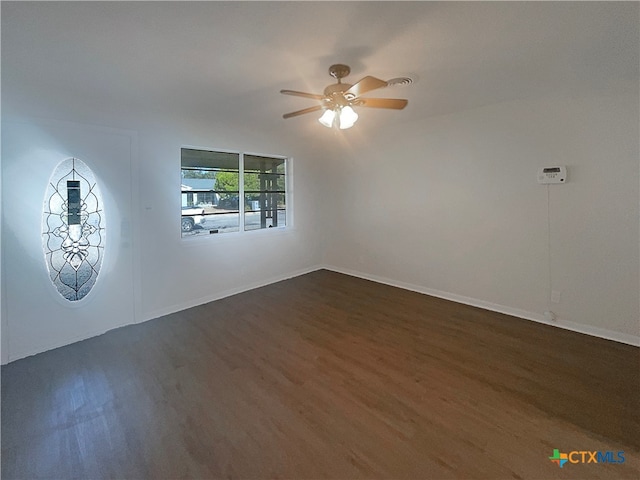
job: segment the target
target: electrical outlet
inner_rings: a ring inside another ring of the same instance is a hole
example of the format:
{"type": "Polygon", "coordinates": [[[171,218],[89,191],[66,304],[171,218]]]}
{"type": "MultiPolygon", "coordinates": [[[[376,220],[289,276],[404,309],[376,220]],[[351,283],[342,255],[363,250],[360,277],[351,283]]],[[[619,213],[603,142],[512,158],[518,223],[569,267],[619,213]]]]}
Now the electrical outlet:
{"type": "Polygon", "coordinates": [[[562,294],[562,292],[558,290],[552,290],[551,295],[551,302],[554,303],[560,303],[562,294]]]}

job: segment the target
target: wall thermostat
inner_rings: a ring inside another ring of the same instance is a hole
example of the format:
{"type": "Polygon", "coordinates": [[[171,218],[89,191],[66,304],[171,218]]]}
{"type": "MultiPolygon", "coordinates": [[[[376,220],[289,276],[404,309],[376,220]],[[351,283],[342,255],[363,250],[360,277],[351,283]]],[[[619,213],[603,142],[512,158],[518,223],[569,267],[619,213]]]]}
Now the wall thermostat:
{"type": "Polygon", "coordinates": [[[538,172],[537,178],[539,184],[559,184],[566,183],[567,174],[566,167],[562,166],[556,166],[554,167],[547,167],[541,168],[538,172]]]}

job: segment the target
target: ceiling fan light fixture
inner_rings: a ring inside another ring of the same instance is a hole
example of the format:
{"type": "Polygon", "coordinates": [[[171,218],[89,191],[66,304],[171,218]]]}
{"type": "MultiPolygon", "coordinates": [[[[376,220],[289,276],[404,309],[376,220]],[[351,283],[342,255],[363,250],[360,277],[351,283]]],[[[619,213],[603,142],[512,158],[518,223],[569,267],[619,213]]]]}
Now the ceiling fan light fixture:
{"type": "Polygon", "coordinates": [[[408,77],[399,77],[388,82],[371,76],[365,76],[354,84],[342,83],[341,79],[350,73],[350,69],[347,65],[335,64],[330,67],[329,74],[338,81],[326,87],[323,94],[316,94],[290,90],[279,90],[282,94],[308,98],[318,101],[317,105],[292,112],[283,115],[284,119],[295,117],[313,112],[322,111],[322,115],[318,120],[324,127],[331,128],[347,129],[352,127],[358,119],[358,114],[353,110],[352,106],[401,110],[406,107],[408,101],[404,99],[380,98],[361,97],[370,91],[394,85],[408,84],[413,81],[408,77]]]}
{"type": "Polygon", "coordinates": [[[358,114],[350,106],[346,106],[341,109],[339,117],[339,129],[346,129],[350,128],[354,125],[358,118],[358,114]]]}
{"type": "Polygon", "coordinates": [[[333,125],[336,113],[335,111],[330,109],[326,109],[322,115],[318,120],[320,123],[326,127],[331,128],[333,125]]]}

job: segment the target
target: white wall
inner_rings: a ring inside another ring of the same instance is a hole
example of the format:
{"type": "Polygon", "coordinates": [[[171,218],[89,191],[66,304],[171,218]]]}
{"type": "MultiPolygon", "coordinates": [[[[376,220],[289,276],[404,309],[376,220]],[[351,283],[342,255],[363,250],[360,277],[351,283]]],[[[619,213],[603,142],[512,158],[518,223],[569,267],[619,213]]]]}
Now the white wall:
{"type": "Polygon", "coordinates": [[[286,142],[223,125],[190,123],[182,118],[144,116],[144,111],[132,116],[124,113],[106,118],[91,110],[60,109],[52,116],[50,111],[28,107],[29,116],[7,115],[3,118],[2,172],[3,236],[3,340],[2,359],[3,363],[83,339],[122,325],[142,321],[314,269],[321,260],[322,231],[315,221],[315,206],[323,173],[313,155],[302,151],[292,142],[286,142]],[[182,239],[179,226],[180,204],[180,148],[183,144],[291,156],[291,227],[286,229],[182,239]],[[60,298],[48,279],[41,243],[42,203],[49,176],[58,162],[70,156],[76,156],[89,164],[100,181],[102,193],[109,201],[106,207],[108,235],[103,270],[92,292],[76,306],[60,298]],[[121,136],[126,150],[107,155],[103,152],[117,143],[121,136]],[[37,112],[53,118],[42,119],[37,112]],[[109,127],[93,126],[109,122],[109,127]],[[67,122],[79,118],[83,122],[67,122]]]}
{"type": "MultiPolygon", "coordinates": [[[[36,272],[41,283],[46,273],[39,240],[40,212],[36,211],[55,160],[32,154],[50,142],[33,136],[30,150],[9,154],[3,144],[3,271],[4,289],[3,362],[78,340],[120,325],[138,322],[325,265],[340,270],[538,320],[547,308],[556,313],[562,326],[632,343],[637,342],[639,310],[638,157],[638,96],[575,98],[560,97],[502,103],[458,114],[428,119],[416,125],[402,124],[361,144],[306,148],[276,137],[245,132],[219,124],[204,125],[168,117],[110,117],[107,122],[90,112],[60,112],[61,118],[82,118],[78,125],[55,121],[70,130],[92,130],[101,121],[133,133],[131,185],[106,184],[102,190],[116,196],[131,189],[131,234],[134,250],[128,281],[132,283],[132,298],[118,315],[108,308],[88,328],[80,309],[74,310],[75,320],[67,321],[68,311],[53,296],[40,294],[45,284],[30,284],[29,274],[36,272]],[[186,144],[293,156],[293,228],[288,231],[182,239],[176,222],[179,200],[179,148],[186,144]],[[539,166],[568,165],[569,183],[561,186],[541,187],[534,179],[539,166]],[[6,206],[23,203],[25,187],[40,197],[20,215],[6,206]],[[550,201],[550,276],[547,261],[547,187],[550,201]],[[549,288],[562,292],[560,304],[549,304],[549,288]],[[28,267],[20,281],[7,271],[16,272],[18,260],[28,267]],[[11,232],[21,216],[21,238],[11,232]],[[18,173],[23,169],[33,169],[27,178],[18,173]]],[[[102,162],[101,176],[116,179],[120,166],[102,162]]],[[[99,282],[93,300],[98,306],[110,297],[99,282]]]]}
{"type": "Polygon", "coordinates": [[[334,163],[331,190],[340,218],[335,218],[324,262],[336,269],[540,321],[545,310],[552,310],[564,327],[632,343],[640,342],[639,279],[639,206],[638,95],[576,97],[560,96],[503,103],[390,128],[386,135],[369,139],[368,148],[350,152],[334,163]],[[569,180],[565,185],[540,186],[535,177],[540,166],[567,165],[569,180]],[[561,292],[560,303],[549,303],[550,289],[561,292]],[[547,190],[551,215],[547,217],[547,190]]]}
{"type": "MultiPolygon", "coordinates": [[[[74,321],[64,320],[68,312],[50,294],[42,295],[27,282],[6,274],[20,258],[29,263],[24,278],[37,271],[41,283],[46,273],[39,240],[40,213],[31,208],[22,216],[6,207],[23,202],[23,185],[42,197],[53,159],[40,170],[42,157],[16,152],[24,160],[12,161],[3,144],[3,304],[3,363],[77,340],[118,326],[148,319],[315,268],[319,265],[537,320],[547,308],[559,315],[558,325],[631,343],[638,343],[639,292],[638,96],[579,97],[563,97],[507,102],[453,115],[430,118],[418,124],[400,124],[374,137],[339,135],[333,148],[298,145],[294,139],[244,131],[220,124],[190,122],[179,118],[124,114],[104,118],[90,110],[57,110],[60,119],[79,118],[80,124],[61,124],[73,130],[96,129],[90,125],[105,124],[131,132],[137,141],[131,153],[131,237],[134,247],[130,277],[133,297],[124,314],[99,316],[88,328],[77,308],[74,321]],[[179,209],[179,148],[182,144],[293,156],[293,228],[288,231],[182,239],[176,221],[179,209]],[[541,187],[535,180],[537,168],[557,164],[568,165],[569,183],[561,186],[541,187]],[[547,263],[547,187],[549,192],[551,275],[547,263]],[[16,215],[21,216],[23,239],[12,234],[16,215]],[[560,304],[549,303],[549,288],[562,292],[560,304]],[[38,165],[26,179],[19,171],[38,165]]],[[[102,176],[117,178],[118,166],[102,162],[102,176]]],[[[97,284],[94,301],[98,306],[110,296],[97,284]]],[[[117,196],[121,187],[111,183],[102,189],[117,196]]],[[[31,152],[48,143],[34,137],[31,152]]],[[[38,111],[26,109],[33,119],[38,111]]]]}
{"type": "Polygon", "coordinates": [[[82,339],[131,322],[134,314],[134,256],[131,227],[132,209],[131,152],[136,138],[132,132],[82,126],[60,122],[4,121],[2,125],[3,237],[3,251],[4,307],[3,338],[6,343],[2,353],[4,362],[82,339]],[[80,301],[71,303],[61,297],[49,279],[43,249],[42,233],[43,206],[50,176],[57,164],[70,157],[80,158],[92,169],[102,193],[101,208],[106,221],[104,258],[101,271],[94,288],[99,294],[91,293],[80,301]]]}
{"type": "Polygon", "coordinates": [[[322,245],[321,227],[315,221],[316,201],[320,192],[319,183],[324,174],[314,154],[296,147],[295,142],[286,142],[258,134],[249,134],[221,125],[209,125],[185,124],[159,130],[145,128],[141,135],[140,163],[141,173],[140,196],[141,239],[142,287],[141,291],[143,319],[151,318],[173,311],[312,269],[320,262],[322,245]],[[291,156],[290,210],[292,223],[287,229],[279,231],[272,230],[181,239],[179,225],[174,222],[179,216],[180,195],[176,187],[179,181],[180,149],[182,145],[291,156]]]}

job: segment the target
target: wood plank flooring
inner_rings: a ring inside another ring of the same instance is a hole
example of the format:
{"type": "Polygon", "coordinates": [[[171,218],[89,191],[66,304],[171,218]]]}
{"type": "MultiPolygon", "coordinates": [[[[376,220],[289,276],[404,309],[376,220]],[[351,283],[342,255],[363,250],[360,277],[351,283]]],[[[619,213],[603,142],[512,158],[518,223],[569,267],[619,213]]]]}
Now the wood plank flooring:
{"type": "Polygon", "coordinates": [[[2,479],[83,479],[266,478],[313,479],[403,478],[538,479],[640,478],[640,349],[327,271],[319,271],[127,328],[12,363],[2,368],[2,479]],[[561,468],[549,460],[555,448],[564,453],[575,451],[624,452],[625,463],[567,463],[561,468]]]}

